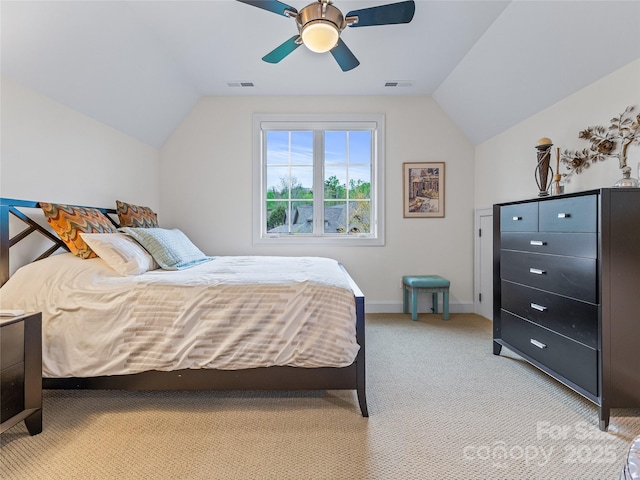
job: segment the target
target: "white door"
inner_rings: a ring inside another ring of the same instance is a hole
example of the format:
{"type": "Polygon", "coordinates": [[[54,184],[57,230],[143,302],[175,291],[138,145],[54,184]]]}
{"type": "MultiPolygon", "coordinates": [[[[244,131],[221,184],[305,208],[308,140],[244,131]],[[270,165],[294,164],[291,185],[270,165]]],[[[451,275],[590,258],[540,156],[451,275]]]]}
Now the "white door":
{"type": "Polygon", "coordinates": [[[477,210],[475,216],[475,257],[474,264],[475,277],[474,281],[475,291],[474,312],[492,320],[493,318],[493,222],[492,209],[484,209],[482,210],[477,210]]]}

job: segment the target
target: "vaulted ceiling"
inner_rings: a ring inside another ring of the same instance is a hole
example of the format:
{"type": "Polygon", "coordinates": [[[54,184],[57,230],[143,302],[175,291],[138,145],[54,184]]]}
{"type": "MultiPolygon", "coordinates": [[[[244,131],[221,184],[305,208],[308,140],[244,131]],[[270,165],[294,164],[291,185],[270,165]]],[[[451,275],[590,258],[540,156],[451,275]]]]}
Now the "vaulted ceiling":
{"type": "MultiPolygon", "coordinates": [[[[1,75],[153,146],[160,147],[202,96],[216,95],[431,95],[472,143],[478,144],[640,57],[640,1],[437,1],[417,0],[414,20],[408,24],[345,29],[341,37],[361,63],[356,69],[343,73],[330,54],[315,54],[301,47],[276,65],[263,62],[260,58],[297,32],[293,20],[233,0],[167,1],[1,1],[1,75]],[[242,82],[253,82],[253,87],[235,86],[242,82]],[[399,82],[399,87],[384,86],[388,82],[399,82]]],[[[394,2],[370,0],[335,0],[334,5],[345,12],[394,2]]],[[[312,0],[289,0],[289,4],[299,10],[312,0]]]]}

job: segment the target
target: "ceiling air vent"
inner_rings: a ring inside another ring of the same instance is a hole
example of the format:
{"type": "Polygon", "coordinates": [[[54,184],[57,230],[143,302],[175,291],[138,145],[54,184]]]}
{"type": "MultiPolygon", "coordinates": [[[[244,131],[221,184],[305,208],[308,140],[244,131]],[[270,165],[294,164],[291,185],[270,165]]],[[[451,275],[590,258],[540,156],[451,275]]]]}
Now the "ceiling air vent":
{"type": "Polygon", "coordinates": [[[227,82],[227,86],[230,87],[254,87],[254,83],[253,82],[237,81],[229,81],[231,82],[227,82]]]}
{"type": "Polygon", "coordinates": [[[385,82],[384,86],[387,87],[411,87],[412,85],[412,81],[405,80],[403,81],[389,81],[385,82]]]}

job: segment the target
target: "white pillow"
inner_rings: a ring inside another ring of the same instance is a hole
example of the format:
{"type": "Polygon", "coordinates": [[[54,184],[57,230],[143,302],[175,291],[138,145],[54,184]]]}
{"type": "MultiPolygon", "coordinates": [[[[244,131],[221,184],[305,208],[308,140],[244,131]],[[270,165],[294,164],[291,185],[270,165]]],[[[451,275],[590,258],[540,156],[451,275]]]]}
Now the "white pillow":
{"type": "Polygon", "coordinates": [[[139,244],[129,236],[121,233],[108,233],[104,234],[96,233],[80,233],[82,238],[90,248],[114,270],[121,275],[136,275],[141,274],[149,270],[157,269],[158,265],[150,254],[139,244]]]}

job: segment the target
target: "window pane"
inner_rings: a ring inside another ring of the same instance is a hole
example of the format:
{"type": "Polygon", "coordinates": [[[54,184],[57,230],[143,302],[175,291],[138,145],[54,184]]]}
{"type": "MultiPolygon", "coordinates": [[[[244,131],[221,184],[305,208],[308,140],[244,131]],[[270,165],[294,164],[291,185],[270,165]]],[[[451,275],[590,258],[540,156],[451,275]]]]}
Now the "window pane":
{"type": "Polygon", "coordinates": [[[310,201],[291,201],[292,208],[291,221],[291,228],[290,233],[295,234],[309,234],[313,233],[313,203],[310,201]]]}
{"type": "Polygon", "coordinates": [[[346,199],[346,167],[325,167],[324,194],[324,199],[346,199]]]}
{"type": "Polygon", "coordinates": [[[362,164],[371,164],[371,131],[351,131],[349,134],[349,163],[353,164],[357,163],[362,164]]]}
{"type": "Polygon", "coordinates": [[[370,222],[370,201],[358,201],[356,202],[350,202],[350,206],[349,210],[350,214],[349,223],[349,233],[356,234],[371,233],[370,222]]]}
{"type": "Polygon", "coordinates": [[[324,233],[345,233],[347,230],[346,216],[347,202],[327,201],[324,205],[324,233]]]}
{"type": "Polygon", "coordinates": [[[304,199],[313,199],[313,170],[312,166],[304,167],[295,166],[297,167],[291,167],[291,198],[304,199]]]}
{"type": "Polygon", "coordinates": [[[281,198],[287,199],[290,197],[289,192],[289,167],[267,167],[267,186],[266,184],[267,192],[267,199],[272,198],[280,199],[281,198]]]}
{"type": "Polygon", "coordinates": [[[347,162],[347,132],[341,131],[327,131],[324,135],[325,147],[324,158],[325,164],[343,164],[347,162]]]}
{"type": "Polygon", "coordinates": [[[285,131],[266,131],[266,164],[289,164],[289,132],[285,131]]]}
{"type": "Polygon", "coordinates": [[[266,231],[269,233],[288,233],[287,219],[289,216],[288,212],[289,208],[289,201],[267,201],[267,220],[266,231]]]}
{"type": "Polygon", "coordinates": [[[349,168],[349,199],[371,199],[371,172],[370,167],[353,166],[349,168]]]}
{"type": "Polygon", "coordinates": [[[291,164],[302,165],[313,165],[313,132],[309,131],[293,131],[291,134],[291,164]]]}

